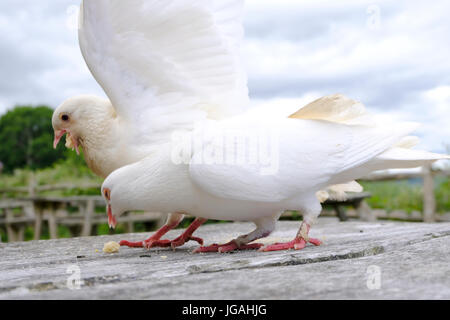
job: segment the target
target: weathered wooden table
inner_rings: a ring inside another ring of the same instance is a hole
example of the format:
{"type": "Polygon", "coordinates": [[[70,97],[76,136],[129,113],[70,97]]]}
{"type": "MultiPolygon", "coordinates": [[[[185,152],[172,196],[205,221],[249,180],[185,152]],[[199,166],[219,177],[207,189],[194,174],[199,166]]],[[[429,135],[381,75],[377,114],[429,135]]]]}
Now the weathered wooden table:
{"type": "MultiPolygon", "coordinates": [[[[434,224],[387,222],[339,222],[337,218],[320,218],[318,223],[312,230],[312,236],[322,239],[324,243],[321,247],[307,246],[304,250],[266,253],[248,251],[229,254],[191,254],[196,243],[191,243],[175,251],[168,249],[151,250],[123,248],[116,254],[106,254],[101,251],[105,242],[122,239],[141,240],[147,234],[136,234],[39,241],[23,243],[0,244],[0,299],[218,299],[439,299],[450,299],[450,223],[434,224]],[[77,274],[82,282],[79,289],[75,288],[77,274]]],[[[226,241],[253,228],[250,223],[208,225],[201,228],[195,235],[204,237],[207,243],[226,241]]],[[[279,222],[277,230],[267,241],[290,240],[296,233],[299,222],[279,222]]],[[[180,234],[180,229],[170,232],[171,237],[180,234]]]]}

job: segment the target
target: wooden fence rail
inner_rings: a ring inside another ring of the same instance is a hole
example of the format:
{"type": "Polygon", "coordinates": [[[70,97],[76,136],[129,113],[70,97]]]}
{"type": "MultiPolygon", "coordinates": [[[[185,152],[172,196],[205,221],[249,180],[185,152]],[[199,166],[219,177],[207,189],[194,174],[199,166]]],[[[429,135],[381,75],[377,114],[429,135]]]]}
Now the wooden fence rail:
{"type": "Polygon", "coordinates": [[[26,194],[29,196],[34,196],[41,193],[45,192],[54,191],[64,191],[80,189],[81,190],[92,189],[96,189],[100,190],[102,184],[92,183],[86,183],[82,184],[66,184],[44,185],[30,185],[27,187],[14,187],[0,188],[0,195],[10,193],[22,194],[26,194]]]}
{"type": "MultiPolygon", "coordinates": [[[[58,225],[67,226],[73,236],[91,236],[94,226],[101,224],[107,224],[107,216],[104,210],[105,206],[104,199],[100,196],[80,196],[78,197],[67,197],[63,198],[55,197],[29,197],[20,199],[0,200],[0,226],[5,226],[9,241],[23,241],[25,228],[32,224],[34,228],[34,239],[37,240],[41,238],[43,224],[47,222],[49,230],[50,238],[54,239],[58,238],[58,225]],[[97,213],[97,208],[101,208],[102,213],[97,213]]],[[[157,222],[157,225],[161,225],[164,221],[164,216],[158,213],[129,212],[121,218],[121,223],[125,223],[126,232],[134,233],[134,222],[157,222]]]]}

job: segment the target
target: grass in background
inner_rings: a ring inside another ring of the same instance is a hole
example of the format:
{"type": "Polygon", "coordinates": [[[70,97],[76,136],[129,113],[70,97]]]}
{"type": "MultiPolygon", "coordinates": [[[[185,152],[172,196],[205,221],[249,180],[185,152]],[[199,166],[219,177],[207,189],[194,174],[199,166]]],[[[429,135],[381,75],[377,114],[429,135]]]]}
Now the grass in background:
{"type": "MultiPolygon", "coordinates": [[[[421,180],[405,180],[403,181],[391,181],[369,182],[362,182],[365,191],[370,192],[373,196],[369,199],[367,199],[368,204],[375,209],[383,209],[388,211],[401,210],[411,213],[413,211],[423,211],[423,190],[421,180]]],[[[450,180],[445,178],[438,178],[435,179],[435,193],[438,213],[445,213],[450,212],[450,180]]]]}
{"type": "Polygon", "coordinates": [[[440,179],[436,179],[437,185],[435,192],[437,205],[437,211],[440,212],[446,212],[446,213],[450,212],[450,179],[446,178],[441,178],[443,179],[438,178],[440,179]]]}
{"type": "MultiPolygon", "coordinates": [[[[102,179],[94,175],[86,165],[77,158],[70,157],[66,159],[58,162],[51,167],[33,171],[29,169],[18,169],[14,171],[14,174],[4,174],[0,175],[0,188],[27,187],[31,179],[34,179],[36,185],[52,185],[69,183],[74,185],[93,184],[101,185],[102,179]]],[[[100,195],[100,190],[94,189],[74,189],[72,190],[47,192],[43,195],[65,196],[88,195],[100,195]]],[[[5,196],[11,198],[22,196],[24,194],[16,194],[10,193],[5,196]]]]}

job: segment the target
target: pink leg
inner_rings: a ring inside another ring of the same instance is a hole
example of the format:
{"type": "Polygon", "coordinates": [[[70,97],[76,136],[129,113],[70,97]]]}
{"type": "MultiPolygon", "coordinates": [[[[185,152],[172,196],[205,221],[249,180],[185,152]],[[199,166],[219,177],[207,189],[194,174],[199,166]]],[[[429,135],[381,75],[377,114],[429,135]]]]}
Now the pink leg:
{"type": "Polygon", "coordinates": [[[159,243],[163,242],[159,239],[169,231],[173,229],[177,226],[178,226],[179,222],[174,222],[176,223],[166,224],[164,225],[151,236],[145,240],[143,241],[135,242],[131,242],[124,240],[120,241],[120,246],[125,246],[137,248],[147,247],[149,248],[156,244],[157,243],[159,243]]]}
{"type": "Polygon", "coordinates": [[[200,218],[196,218],[192,223],[185,231],[182,235],[181,235],[175,239],[170,243],[171,247],[174,248],[179,247],[183,245],[187,242],[191,240],[196,241],[201,245],[203,245],[203,239],[197,237],[193,237],[192,234],[202,225],[208,220],[206,219],[200,218]]]}
{"type": "Polygon", "coordinates": [[[311,243],[317,246],[321,245],[321,241],[317,239],[309,238],[308,234],[311,226],[306,223],[302,223],[302,225],[299,232],[294,240],[286,243],[278,243],[261,248],[260,251],[266,252],[273,251],[290,250],[288,249],[300,250],[306,247],[306,243],[311,243]]]}
{"type": "Polygon", "coordinates": [[[121,246],[126,246],[136,248],[145,248],[149,249],[153,247],[168,247],[172,246],[173,248],[181,246],[190,240],[195,241],[202,245],[203,243],[203,239],[196,237],[191,236],[201,225],[207,221],[206,219],[196,219],[181,236],[173,240],[162,240],[161,237],[165,235],[169,231],[173,229],[178,226],[182,219],[182,216],[180,217],[175,216],[175,218],[169,221],[154,234],[146,240],[137,242],[131,242],[124,240],[119,242],[121,246]]]}

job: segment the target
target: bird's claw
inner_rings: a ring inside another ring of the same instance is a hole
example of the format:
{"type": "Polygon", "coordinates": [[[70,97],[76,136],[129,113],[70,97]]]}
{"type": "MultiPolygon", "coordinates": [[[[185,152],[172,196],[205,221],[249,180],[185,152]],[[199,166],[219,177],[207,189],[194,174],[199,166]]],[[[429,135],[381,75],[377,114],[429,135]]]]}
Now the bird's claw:
{"type": "Polygon", "coordinates": [[[148,251],[150,248],[157,247],[165,247],[169,246],[171,241],[169,240],[161,240],[157,239],[159,240],[147,240],[143,241],[144,245],[144,249],[145,247],[148,251]]]}
{"type": "Polygon", "coordinates": [[[224,253],[231,252],[237,250],[255,250],[259,249],[264,245],[259,243],[238,245],[235,241],[231,241],[229,242],[221,245],[217,244],[213,244],[209,246],[203,246],[198,248],[193,251],[195,253],[200,253],[213,252],[224,253]]]}
{"type": "Polygon", "coordinates": [[[203,245],[204,242],[202,238],[196,237],[191,236],[185,237],[182,235],[172,241],[171,242],[171,247],[174,249],[183,245],[187,242],[191,241],[195,241],[199,243],[201,245],[203,245]]]}
{"type": "Polygon", "coordinates": [[[318,246],[322,244],[320,240],[312,238],[307,239],[306,241],[303,237],[299,237],[297,238],[296,238],[292,241],[285,243],[277,243],[260,248],[259,251],[264,252],[277,251],[294,249],[295,250],[301,250],[305,248],[307,243],[310,243],[316,246],[318,246]]]}

